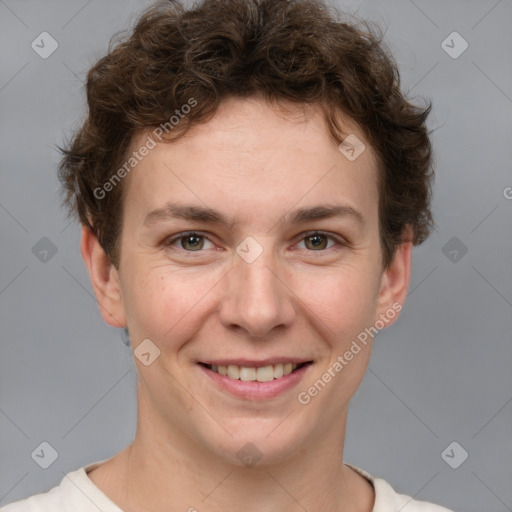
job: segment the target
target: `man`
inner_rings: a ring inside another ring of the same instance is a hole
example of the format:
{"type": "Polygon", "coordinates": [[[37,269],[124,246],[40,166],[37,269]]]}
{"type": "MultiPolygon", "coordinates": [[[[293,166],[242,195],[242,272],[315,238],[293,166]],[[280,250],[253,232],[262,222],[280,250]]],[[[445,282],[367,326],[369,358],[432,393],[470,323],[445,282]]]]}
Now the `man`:
{"type": "Polygon", "coordinates": [[[138,420],[135,440],[116,456],[73,471],[53,490],[4,507],[5,512],[32,511],[232,511],[443,511],[447,509],[396,493],[386,481],[342,461],[348,404],[365,374],[375,333],[397,320],[409,286],[412,246],[425,240],[430,230],[431,147],[425,125],[429,110],[412,106],[400,93],[398,71],[376,32],[338,21],[326,6],[317,1],[208,0],[188,10],[174,2],[156,5],[143,15],[129,38],[115,47],[89,71],[87,85],[89,116],[64,153],[60,171],[68,205],[83,223],[81,249],[103,318],[108,324],[128,330],[138,374],[138,420]]]}

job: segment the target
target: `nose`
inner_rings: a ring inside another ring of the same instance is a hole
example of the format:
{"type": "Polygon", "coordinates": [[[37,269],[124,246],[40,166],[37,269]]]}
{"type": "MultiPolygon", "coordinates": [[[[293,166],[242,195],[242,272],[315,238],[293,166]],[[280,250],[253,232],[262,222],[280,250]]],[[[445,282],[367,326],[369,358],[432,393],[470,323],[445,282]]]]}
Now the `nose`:
{"type": "Polygon", "coordinates": [[[219,313],[222,324],[229,329],[244,330],[251,338],[265,338],[271,336],[274,329],[286,327],[292,325],[296,315],[293,291],[287,286],[282,265],[275,261],[274,255],[270,249],[264,249],[262,253],[255,261],[249,262],[236,254],[233,268],[226,276],[226,285],[224,289],[219,313]]]}

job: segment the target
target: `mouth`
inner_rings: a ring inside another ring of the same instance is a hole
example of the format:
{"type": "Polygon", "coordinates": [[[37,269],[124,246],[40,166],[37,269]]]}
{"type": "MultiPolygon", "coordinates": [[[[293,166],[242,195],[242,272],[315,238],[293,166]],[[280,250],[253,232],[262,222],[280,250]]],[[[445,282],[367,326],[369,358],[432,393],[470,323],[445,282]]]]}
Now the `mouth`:
{"type": "Polygon", "coordinates": [[[267,364],[259,366],[244,366],[232,364],[228,364],[224,365],[218,364],[199,363],[200,365],[213,372],[231,380],[247,382],[261,382],[259,383],[270,382],[283,378],[298,371],[305,366],[312,364],[312,361],[306,361],[304,362],[288,362],[273,364],[267,364]]]}

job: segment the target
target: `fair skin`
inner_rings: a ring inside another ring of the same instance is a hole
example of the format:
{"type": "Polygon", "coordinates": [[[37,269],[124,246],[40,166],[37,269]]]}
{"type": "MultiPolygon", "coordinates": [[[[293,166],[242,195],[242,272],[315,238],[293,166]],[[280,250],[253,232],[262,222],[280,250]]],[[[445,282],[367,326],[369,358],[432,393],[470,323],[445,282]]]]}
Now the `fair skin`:
{"type": "MultiPolygon", "coordinates": [[[[370,356],[371,340],[305,406],[296,398],[323,375],[361,333],[389,311],[394,303],[404,303],[409,282],[412,241],[400,244],[388,269],[382,269],[378,219],[378,198],[375,154],[367,142],[365,151],[353,162],[346,158],[330,138],[319,110],[313,106],[305,112],[289,104],[293,116],[280,113],[259,98],[225,100],[212,120],[192,128],[183,138],[153,148],[127,178],[119,269],[110,264],[95,236],[84,227],[81,248],[104,320],[115,327],[128,326],[133,350],[148,338],[161,352],[147,367],[135,356],[138,378],[138,416],[136,438],[126,449],[88,474],[92,481],[126,512],[178,510],[272,512],[308,511],[371,512],[374,500],[373,489],[366,479],[342,463],[348,403],[363,378],[370,356]],[[289,361],[309,363],[286,377],[263,384],[251,381],[238,388],[204,364],[237,362],[239,366],[255,367],[289,361]],[[145,223],[149,213],[170,203],[218,209],[228,220],[228,225],[154,215],[145,223]],[[348,206],[340,216],[290,222],[295,209],[329,205],[348,206]],[[258,242],[249,251],[263,251],[250,263],[236,252],[247,236],[258,242]],[[255,446],[260,457],[254,466],[245,466],[238,454],[248,442],[255,446]],[[199,232],[193,237],[182,235],[188,231],[199,232]],[[171,242],[170,237],[179,234],[184,237],[171,242]],[[312,236],[314,229],[327,234],[312,236]]],[[[347,118],[342,119],[347,132],[365,140],[359,128],[347,118]]],[[[132,142],[135,149],[147,138],[147,132],[132,142]]]]}

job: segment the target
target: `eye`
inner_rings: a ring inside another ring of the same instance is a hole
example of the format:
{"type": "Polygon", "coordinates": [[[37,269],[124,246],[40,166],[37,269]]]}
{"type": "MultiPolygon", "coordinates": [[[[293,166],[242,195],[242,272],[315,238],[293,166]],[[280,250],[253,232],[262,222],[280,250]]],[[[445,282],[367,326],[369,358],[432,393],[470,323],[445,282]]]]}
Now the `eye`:
{"type": "MultiPolygon", "coordinates": [[[[164,243],[165,247],[170,247],[176,250],[182,250],[186,252],[202,252],[202,249],[205,249],[205,242],[214,245],[207,236],[195,231],[188,231],[190,232],[180,233],[167,239],[164,243]]],[[[316,231],[305,233],[299,243],[304,242],[306,248],[310,252],[321,252],[331,248],[336,245],[341,246],[347,246],[346,242],[339,238],[324,232],[316,231]],[[333,241],[333,245],[328,246],[329,240],[333,241]]]]}
{"type": "Polygon", "coordinates": [[[183,250],[189,252],[200,252],[204,247],[205,241],[211,243],[207,237],[198,232],[190,231],[192,232],[181,233],[165,241],[165,246],[174,246],[176,242],[180,242],[178,250],[183,250]]]}
{"type": "Polygon", "coordinates": [[[304,241],[306,248],[312,251],[316,252],[320,252],[333,246],[327,248],[328,240],[334,241],[334,245],[347,245],[342,240],[337,237],[328,234],[323,232],[315,231],[306,234],[302,239],[301,242],[304,241]]]}

